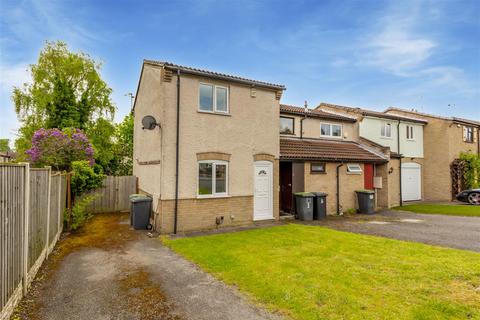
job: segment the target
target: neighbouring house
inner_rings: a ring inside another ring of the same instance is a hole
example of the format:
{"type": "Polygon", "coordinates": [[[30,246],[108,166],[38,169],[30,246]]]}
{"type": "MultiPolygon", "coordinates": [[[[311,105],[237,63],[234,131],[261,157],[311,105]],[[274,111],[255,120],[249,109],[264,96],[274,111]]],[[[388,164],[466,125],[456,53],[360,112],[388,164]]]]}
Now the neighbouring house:
{"type": "Polygon", "coordinates": [[[278,182],[280,141],[278,132],[279,102],[285,86],[161,62],[144,60],[133,109],[134,117],[134,173],[139,179],[140,191],[152,195],[156,230],[166,233],[212,228],[219,226],[246,224],[258,220],[278,219],[278,182]]]}
{"type": "Polygon", "coordinates": [[[452,117],[445,117],[423,113],[417,111],[391,107],[386,110],[384,114],[412,117],[419,117],[428,121],[424,128],[424,199],[431,201],[449,201],[454,199],[454,195],[459,190],[452,190],[453,184],[451,173],[451,166],[453,161],[459,158],[461,152],[480,153],[480,141],[479,136],[480,122],[471,120],[452,117]]]}
{"type": "Polygon", "coordinates": [[[0,152],[0,163],[3,163],[10,162],[12,158],[12,153],[10,152],[0,152]]]}
{"type": "Polygon", "coordinates": [[[377,204],[388,208],[390,193],[388,185],[395,184],[396,174],[392,175],[387,166],[390,158],[389,154],[379,148],[360,143],[357,128],[357,118],[319,110],[286,105],[280,105],[280,207],[281,213],[294,213],[294,193],[306,191],[311,192],[327,192],[327,214],[335,214],[357,208],[356,195],[355,191],[364,189],[377,190],[377,204]],[[376,176],[381,182],[374,183],[376,176]]]}
{"type": "Polygon", "coordinates": [[[424,199],[425,190],[425,186],[424,182],[426,173],[423,168],[425,164],[424,151],[424,128],[429,122],[418,115],[400,115],[374,111],[360,108],[343,106],[325,103],[321,103],[316,110],[322,110],[326,112],[332,112],[353,117],[357,120],[357,130],[359,137],[359,141],[372,147],[377,146],[389,149],[390,157],[389,169],[393,172],[397,171],[398,177],[397,181],[399,185],[391,185],[390,188],[397,190],[392,192],[388,203],[382,203],[382,206],[389,207],[396,205],[403,201],[414,201],[424,199]]]}

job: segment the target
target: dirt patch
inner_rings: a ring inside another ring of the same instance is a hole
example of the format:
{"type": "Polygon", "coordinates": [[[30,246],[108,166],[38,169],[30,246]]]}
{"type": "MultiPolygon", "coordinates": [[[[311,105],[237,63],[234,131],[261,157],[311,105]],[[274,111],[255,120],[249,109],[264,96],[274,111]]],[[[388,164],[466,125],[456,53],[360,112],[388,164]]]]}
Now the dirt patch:
{"type": "MultiPolygon", "coordinates": [[[[143,267],[128,259],[127,249],[130,244],[141,237],[145,237],[144,233],[130,230],[128,214],[115,213],[96,215],[83,227],[74,233],[64,234],[49,258],[40,269],[27,296],[20,303],[11,319],[63,319],[67,317],[64,309],[58,309],[56,317],[51,307],[58,303],[75,304],[84,299],[91,302],[103,314],[109,314],[114,318],[122,318],[114,316],[119,310],[128,315],[123,318],[157,319],[176,320],[181,318],[173,313],[173,307],[167,300],[159,284],[152,282],[150,275],[143,267]],[[115,272],[105,274],[101,268],[105,268],[105,263],[98,262],[98,266],[86,259],[93,252],[98,252],[105,258],[115,265],[115,272]],[[98,278],[94,273],[98,271],[104,275],[98,278]],[[61,301],[53,301],[55,297],[60,295],[61,301]],[[74,260],[67,264],[65,260],[74,260]],[[81,269],[90,271],[81,273],[81,269]],[[61,272],[70,272],[67,276],[61,272]]],[[[78,314],[71,318],[80,319],[84,318],[82,314],[78,314]]],[[[80,313],[84,309],[78,308],[80,313]]],[[[68,306],[63,307],[68,310],[68,306]]]]}

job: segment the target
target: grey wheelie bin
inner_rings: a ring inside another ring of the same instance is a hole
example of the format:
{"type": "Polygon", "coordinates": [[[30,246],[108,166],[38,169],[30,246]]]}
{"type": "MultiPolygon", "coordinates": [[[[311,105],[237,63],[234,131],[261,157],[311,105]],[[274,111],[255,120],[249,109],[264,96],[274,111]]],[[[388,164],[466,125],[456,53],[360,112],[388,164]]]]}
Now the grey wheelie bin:
{"type": "Polygon", "coordinates": [[[375,193],[374,191],[366,190],[357,190],[359,191],[355,191],[357,195],[358,202],[359,208],[359,213],[368,214],[373,214],[375,211],[375,193]]]}
{"type": "Polygon", "coordinates": [[[300,193],[295,193],[296,215],[297,214],[298,219],[306,221],[312,221],[313,219],[313,202],[314,196],[312,193],[306,192],[298,192],[300,193]]]}
{"type": "Polygon", "coordinates": [[[320,220],[326,218],[326,201],[327,193],[321,192],[311,192],[314,196],[314,206],[313,219],[316,220],[320,220]]]}
{"type": "Polygon", "coordinates": [[[130,226],[133,226],[133,204],[132,199],[139,197],[143,197],[145,195],[141,194],[132,194],[129,196],[130,204],[130,226]]]}
{"type": "Polygon", "coordinates": [[[150,216],[152,205],[152,197],[141,195],[143,196],[136,196],[130,198],[131,206],[131,221],[133,226],[135,230],[144,230],[149,229],[150,223],[149,218],[150,220],[150,216]]]}

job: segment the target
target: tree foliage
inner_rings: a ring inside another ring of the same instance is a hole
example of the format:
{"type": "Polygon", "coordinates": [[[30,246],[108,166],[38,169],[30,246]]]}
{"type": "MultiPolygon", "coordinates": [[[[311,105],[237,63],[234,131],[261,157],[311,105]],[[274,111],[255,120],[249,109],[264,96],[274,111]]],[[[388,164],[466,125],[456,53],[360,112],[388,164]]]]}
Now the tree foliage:
{"type": "MultiPolygon", "coordinates": [[[[14,88],[12,97],[17,115],[22,127],[18,131],[19,137],[15,142],[17,151],[20,156],[31,147],[30,141],[35,131],[41,128],[77,128],[86,132],[89,137],[98,129],[98,121],[104,121],[100,126],[112,121],[115,109],[110,97],[112,90],[101,78],[99,72],[102,65],[83,52],[70,52],[65,42],[47,42],[40,54],[37,63],[30,66],[32,82],[20,88],[14,88]]],[[[102,157],[102,145],[96,145],[94,140],[94,147],[98,150],[98,155],[102,157]]],[[[111,135],[102,139],[112,138],[113,132],[111,129],[111,135]]]]}
{"type": "Polygon", "coordinates": [[[123,121],[117,125],[115,134],[116,140],[116,146],[115,150],[117,162],[116,175],[132,175],[133,171],[133,134],[134,122],[133,114],[130,114],[125,117],[123,121]]]}
{"type": "Polygon", "coordinates": [[[9,143],[9,139],[0,139],[0,152],[6,152],[10,151],[9,143]]]}
{"type": "Polygon", "coordinates": [[[460,158],[461,160],[465,161],[466,165],[466,169],[465,174],[467,188],[480,188],[480,155],[473,153],[461,153],[460,158]]]}
{"type": "Polygon", "coordinates": [[[90,165],[88,161],[82,160],[84,161],[76,161],[72,162],[71,167],[72,167],[71,186],[72,194],[77,197],[87,192],[95,189],[101,186],[104,178],[104,175],[101,173],[97,173],[90,165]]]}

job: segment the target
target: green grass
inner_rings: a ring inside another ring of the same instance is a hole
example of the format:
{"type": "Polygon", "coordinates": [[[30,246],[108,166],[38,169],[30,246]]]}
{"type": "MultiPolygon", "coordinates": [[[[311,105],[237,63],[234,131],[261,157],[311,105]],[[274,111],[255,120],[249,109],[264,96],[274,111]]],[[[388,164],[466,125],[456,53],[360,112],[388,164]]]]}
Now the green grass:
{"type": "Polygon", "coordinates": [[[164,238],[166,245],[229,284],[236,286],[253,300],[269,309],[297,319],[480,319],[480,253],[436,247],[420,244],[337,231],[321,227],[290,224],[289,225],[232,233],[172,240],[164,238]]]}
{"type": "Polygon", "coordinates": [[[480,206],[466,205],[453,205],[431,204],[414,204],[412,205],[407,205],[399,207],[395,207],[394,209],[419,213],[434,214],[450,215],[459,216],[476,216],[480,217],[480,206]]]}

